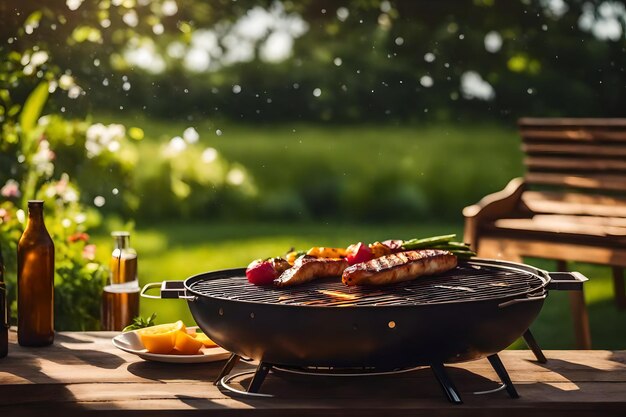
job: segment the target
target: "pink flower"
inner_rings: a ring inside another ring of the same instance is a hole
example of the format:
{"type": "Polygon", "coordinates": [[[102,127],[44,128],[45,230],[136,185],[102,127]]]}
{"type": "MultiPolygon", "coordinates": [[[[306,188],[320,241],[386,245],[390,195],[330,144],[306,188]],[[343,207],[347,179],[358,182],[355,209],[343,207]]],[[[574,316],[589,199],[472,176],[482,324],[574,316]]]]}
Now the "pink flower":
{"type": "Polygon", "coordinates": [[[84,247],[84,248],[82,252],[82,256],[86,259],[91,261],[95,259],[96,253],[96,245],[94,244],[89,244],[84,247]]]}
{"type": "Polygon", "coordinates": [[[13,179],[9,179],[6,183],[0,190],[0,194],[4,197],[9,198],[14,198],[12,197],[18,198],[22,195],[19,189],[19,183],[13,179]]]}
{"type": "Polygon", "coordinates": [[[54,187],[56,191],[57,195],[61,195],[67,190],[69,181],[69,177],[68,174],[64,173],[59,181],[58,180],[54,186],[54,187]]]}

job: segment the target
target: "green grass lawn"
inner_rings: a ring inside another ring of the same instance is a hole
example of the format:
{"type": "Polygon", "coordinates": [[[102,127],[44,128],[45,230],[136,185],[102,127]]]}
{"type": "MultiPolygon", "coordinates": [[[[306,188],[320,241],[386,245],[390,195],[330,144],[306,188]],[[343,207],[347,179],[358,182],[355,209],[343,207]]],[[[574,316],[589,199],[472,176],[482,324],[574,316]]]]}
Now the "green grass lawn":
{"type": "MultiPolygon", "coordinates": [[[[248,224],[190,223],[164,224],[140,228],[133,234],[132,243],[139,253],[139,275],[141,284],[166,280],[182,280],[195,274],[217,269],[244,266],[252,259],[282,254],[291,247],[306,248],[315,245],[346,245],[354,241],[371,241],[389,238],[405,238],[450,233],[462,234],[462,224],[428,223],[376,226],[363,226],[320,223],[310,224],[278,224],[256,223],[248,224]]],[[[626,312],[618,312],[613,302],[612,286],[609,268],[579,264],[572,266],[589,277],[590,281],[585,286],[586,298],[589,308],[594,348],[618,349],[626,347],[626,312]]],[[[541,345],[547,349],[562,349],[574,347],[572,328],[567,293],[552,291],[546,301],[538,319],[534,322],[532,329],[541,345]]],[[[159,324],[182,319],[191,326],[193,321],[185,302],[174,300],[157,300],[141,299],[141,314],[145,316],[157,311],[159,324]]],[[[99,256],[105,260],[110,247],[109,237],[101,236],[95,238],[99,245],[99,256]]],[[[554,263],[540,260],[527,260],[531,263],[548,270],[554,270],[554,263]]],[[[513,347],[524,347],[519,341],[513,347]]]]}
{"type": "Polygon", "coordinates": [[[322,218],[345,219],[348,213],[367,221],[392,218],[411,219],[413,215],[451,219],[459,219],[461,209],[489,193],[499,190],[512,178],[522,173],[522,157],[519,138],[514,126],[491,124],[433,124],[343,125],[300,123],[286,123],[274,125],[254,125],[206,120],[174,121],[147,119],[139,115],[97,116],[96,121],[117,122],[140,127],[145,131],[145,139],[138,143],[141,172],[150,172],[151,162],[158,158],[163,145],[175,136],[180,136],[187,127],[195,127],[199,133],[199,149],[212,146],[229,161],[243,165],[250,174],[265,204],[281,206],[274,218],[282,219],[284,211],[299,219],[322,218]]]}

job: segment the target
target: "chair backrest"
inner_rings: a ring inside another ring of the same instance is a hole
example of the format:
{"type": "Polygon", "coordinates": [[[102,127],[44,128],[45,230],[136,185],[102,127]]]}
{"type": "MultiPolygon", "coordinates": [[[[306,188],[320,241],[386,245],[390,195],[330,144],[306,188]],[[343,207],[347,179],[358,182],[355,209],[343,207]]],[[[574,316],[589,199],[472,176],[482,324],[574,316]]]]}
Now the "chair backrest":
{"type": "Polygon", "coordinates": [[[597,193],[606,193],[612,195],[626,195],[626,119],[522,118],[518,123],[523,143],[522,148],[525,154],[524,164],[526,168],[525,181],[531,185],[546,185],[552,188],[573,189],[597,193]]]}

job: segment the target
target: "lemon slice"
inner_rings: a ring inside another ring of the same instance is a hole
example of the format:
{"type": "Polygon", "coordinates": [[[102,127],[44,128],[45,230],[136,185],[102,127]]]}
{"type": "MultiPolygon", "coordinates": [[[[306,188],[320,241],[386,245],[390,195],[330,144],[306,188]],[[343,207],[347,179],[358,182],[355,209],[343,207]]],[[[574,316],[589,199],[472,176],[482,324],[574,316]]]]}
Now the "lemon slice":
{"type": "Polygon", "coordinates": [[[187,329],[181,319],[176,322],[174,323],[169,323],[143,328],[135,331],[139,335],[149,335],[162,334],[166,333],[179,331],[187,329]]]}
{"type": "Polygon", "coordinates": [[[217,347],[217,344],[209,338],[206,334],[202,333],[197,333],[196,336],[196,340],[200,341],[205,347],[209,348],[213,347],[217,347]]]}
{"type": "Polygon", "coordinates": [[[176,353],[184,354],[189,355],[197,354],[199,350],[204,344],[200,341],[196,340],[196,338],[182,331],[177,333],[175,343],[175,349],[176,353]]]}
{"type": "Polygon", "coordinates": [[[163,324],[137,330],[137,333],[148,352],[158,354],[166,354],[171,352],[174,348],[176,344],[176,339],[179,332],[185,332],[186,330],[184,323],[180,320],[174,323],[163,324]]]}

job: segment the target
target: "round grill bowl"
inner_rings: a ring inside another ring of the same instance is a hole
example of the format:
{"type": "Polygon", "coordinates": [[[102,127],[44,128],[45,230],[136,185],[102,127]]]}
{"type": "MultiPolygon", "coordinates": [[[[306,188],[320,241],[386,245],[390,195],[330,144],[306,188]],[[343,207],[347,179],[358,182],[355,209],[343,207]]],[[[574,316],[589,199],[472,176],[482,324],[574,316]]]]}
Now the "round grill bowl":
{"type": "Polygon", "coordinates": [[[207,335],[222,347],[241,356],[283,366],[330,367],[393,369],[410,367],[439,362],[448,363],[482,358],[506,348],[526,331],[540,311],[547,293],[546,288],[551,279],[548,273],[526,265],[486,260],[472,260],[441,276],[420,278],[416,280],[387,287],[359,288],[345,288],[334,279],[321,280],[283,291],[273,288],[251,286],[245,280],[245,268],[205,273],[187,279],[184,283],[185,298],[198,325],[207,335]],[[347,299],[341,293],[356,297],[347,299]]]}

